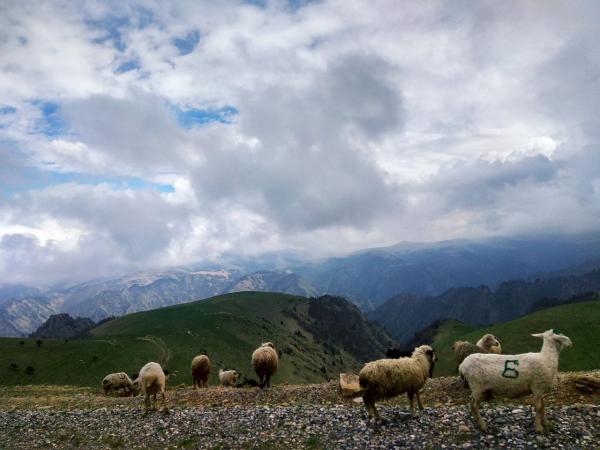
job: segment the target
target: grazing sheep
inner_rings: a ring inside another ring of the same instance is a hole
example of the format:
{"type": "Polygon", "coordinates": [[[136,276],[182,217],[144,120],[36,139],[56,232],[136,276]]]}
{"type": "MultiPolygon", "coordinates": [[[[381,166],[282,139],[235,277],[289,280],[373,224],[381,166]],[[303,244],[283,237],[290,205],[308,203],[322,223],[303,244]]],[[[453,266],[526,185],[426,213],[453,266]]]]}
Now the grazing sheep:
{"type": "Polygon", "coordinates": [[[237,383],[235,387],[238,388],[254,387],[258,387],[258,383],[253,379],[245,379],[243,382],[239,383],[237,383]]]}
{"type": "Polygon", "coordinates": [[[406,351],[399,349],[395,347],[389,347],[384,355],[388,358],[393,358],[395,359],[403,357],[409,357],[412,355],[412,351],[406,351]]]}
{"type": "Polygon", "coordinates": [[[134,384],[126,373],[122,372],[117,373],[112,373],[106,376],[102,381],[102,387],[105,395],[116,393],[121,396],[126,396],[137,395],[134,384]]]}
{"type": "Polygon", "coordinates": [[[153,395],[153,409],[156,410],[156,395],[159,391],[162,395],[163,406],[165,411],[168,412],[168,408],[166,402],[165,391],[165,387],[169,372],[167,370],[163,370],[159,363],[150,362],[143,366],[139,373],[139,382],[142,394],[145,398],[145,405],[146,409],[150,409],[150,396],[153,395]]]}
{"type": "Polygon", "coordinates": [[[456,355],[457,367],[462,363],[467,356],[477,353],[493,353],[497,354],[501,353],[501,345],[498,339],[493,334],[485,334],[475,345],[467,341],[457,341],[453,344],[452,349],[456,355]]]}
{"type": "Polygon", "coordinates": [[[238,373],[234,370],[226,370],[220,369],[219,372],[219,379],[221,383],[222,386],[235,386],[236,383],[238,378],[238,373]]]}
{"type": "Polygon", "coordinates": [[[531,336],[543,338],[543,345],[540,352],[515,355],[475,354],[468,356],[459,367],[459,372],[471,390],[471,410],[474,418],[481,430],[485,431],[487,427],[480,415],[480,404],[481,400],[490,398],[494,395],[510,398],[515,398],[532,393],[534,397],[535,411],[535,429],[541,434],[548,426],[545,417],[543,395],[553,386],[558,369],[559,354],[562,349],[571,345],[571,340],[557,329],[551,330],[531,336]]]}
{"type": "Polygon", "coordinates": [[[270,379],[277,370],[278,368],[278,355],[273,343],[267,341],[254,351],[252,355],[252,364],[259,379],[259,385],[262,390],[265,386],[270,387],[270,379]]]}
{"type": "Polygon", "coordinates": [[[415,417],[414,398],[416,394],[419,409],[424,409],[418,391],[423,387],[428,378],[432,375],[434,364],[437,358],[432,348],[427,345],[416,347],[411,356],[397,359],[382,359],[367,363],[359,373],[359,382],[362,393],[362,397],[368,414],[379,419],[379,414],[375,407],[375,402],[387,398],[393,397],[406,392],[410,403],[412,417],[415,417]]]}
{"type": "Polygon", "coordinates": [[[199,388],[207,387],[208,379],[209,374],[212,368],[212,365],[210,360],[206,354],[201,354],[201,355],[194,357],[191,363],[191,368],[193,381],[193,385],[194,389],[199,388]]]}

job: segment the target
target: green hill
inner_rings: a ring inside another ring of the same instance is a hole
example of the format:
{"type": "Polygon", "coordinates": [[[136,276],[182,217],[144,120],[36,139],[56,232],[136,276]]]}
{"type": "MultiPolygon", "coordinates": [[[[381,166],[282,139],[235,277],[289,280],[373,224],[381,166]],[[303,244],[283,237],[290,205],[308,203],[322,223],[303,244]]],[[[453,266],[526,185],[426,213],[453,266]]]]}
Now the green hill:
{"type": "Polygon", "coordinates": [[[452,344],[457,340],[465,340],[475,343],[484,333],[491,333],[498,337],[502,344],[504,354],[514,354],[540,351],[542,340],[529,336],[533,333],[539,333],[551,328],[558,328],[573,340],[573,346],[563,351],[560,358],[560,371],[590,370],[600,368],[600,300],[558,306],[538,311],[515,320],[480,329],[474,329],[459,322],[453,321],[446,321],[440,326],[434,339],[433,344],[439,359],[434,372],[436,376],[454,375],[456,367],[455,358],[451,348],[452,344]]]}
{"type": "Polygon", "coordinates": [[[357,308],[341,298],[325,297],[310,300],[306,298],[274,293],[244,292],[224,295],[201,301],[127,315],[102,324],[92,330],[93,339],[83,340],[44,340],[39,347],[34,339],[0,338],[0,376],[4,385],[31,384],[76,385],[98,387],[104,374],[118,371],[137,372],[147,361],[157,361],[173,373],[171,384],[191,384],[190,362],[193,357],[206,348],[214,365],[208,382],[216,385],[218,368],[236,368],[244,377],[255,378],[250,361],[252,351],[263,341],[273,341],[280,354],[280,369],[272,380],[273,384],[319,382],[335,376],[341,371],[358,369],[364,362],[381,356],[391,341],[379,327],[366,322],[357,308]],[[28,366],[35,368],[33,374],[24,373],[28,366]]]}

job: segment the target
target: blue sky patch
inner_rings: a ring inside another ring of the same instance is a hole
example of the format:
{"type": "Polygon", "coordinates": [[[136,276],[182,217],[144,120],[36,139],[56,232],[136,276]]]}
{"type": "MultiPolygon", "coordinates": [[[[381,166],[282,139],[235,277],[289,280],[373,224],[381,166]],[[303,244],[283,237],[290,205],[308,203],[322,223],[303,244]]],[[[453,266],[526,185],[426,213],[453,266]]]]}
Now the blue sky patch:
{"type": "Polygon", "coordinates": [[[193,108],[184,110],[176,107],[175,110],[177,121],[183,128],[191,128],[197,125],[201,125],[214,122],[226,123],[228,124],[233,121],[233,116],[238,115],[238,110],[236,108],[229,106],[217,109],[197,109],[193,108]]]}
{"type": "Polygon", "coordinates": [[[195,30],[189,32],[184,36],[180,38],[173,38],[173,44],[179,49],[180,55],[185,55],[191,53],[200,41],[200,33],[195,30]]]}
{"type": "Polygon", "coordinates": [[[87,23],[90,27],[102,30],[103,35],[93,41],[96,43],[101,43],[110,42],[118,51],[124,51],[127,45],[124,43],[122,29],[126,27],[130,26],[130,20],[126,17],[110,16],[102,20],[92,21],[87,21],[87,23]]]}
{"type": "Polygon", "coordinates": [[[8,114],[12,114],[16,112],[16,108],[15,108],[11,106],[3,106],[5,107],[0,107],[0,114],[4,115],[8,114]]]}
{"type": "Polygon", "coordinates": [[[32,103],[39,108],[42,114],[42,118],[38,120],[35,126],[35,132],[44,134],[49,137],[56,137],[65,134],[67,130],[67,124],[60,112],[60,106],[58,103],[50,101],[36,101],[32,103]]]}
{"type": "Polygon", "coordinates": [[[114,71],[118,73],[122,73],[134,70],[139,70],[140,68],[140,64],[138,60],[133,59],[125,62],[120,65],[120,66],[114,71]]]}

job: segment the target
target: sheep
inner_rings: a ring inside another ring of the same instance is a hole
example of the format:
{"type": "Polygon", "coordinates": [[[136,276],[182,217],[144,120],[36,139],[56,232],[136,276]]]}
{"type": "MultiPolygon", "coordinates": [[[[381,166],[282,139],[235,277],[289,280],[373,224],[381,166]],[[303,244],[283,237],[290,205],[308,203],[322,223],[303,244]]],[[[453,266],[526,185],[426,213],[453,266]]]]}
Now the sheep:
{"type": "Polygon", "coordinates": [[[220,369],[219,372],[219,379],[223,387],[224,386],[235,386],[236,383],[238,378],[238,373],[234,370],[226,370],[220,369]]]}
{"type": "Polygon", "coordinates": [[[452,349],[456,355],[457,367],[462,363],[467,356],[476,353],[493,353],[497,354],[501,353],[501,345],[498,339],[493,334],[485,334],[475,345],[467,341],[457,341],[453,344],[452,349]]]}
{"type": "Polygon", "coordinates": [[[379,419],[379,414],[375,406],[376,401],[406,393],[410,402],[411,413],[413,417],[417,415],[414,406],[414,398],[416,394],[419,409],[424,409],[418,392],[424,385],[428,378],[432,376],[434,365],[437,358],[432,347],[424,344],[414,349],[412,356],[396,359],[382,359],[366,363],[359,373],[359,382],[363,400],[369,416],[374,416],[379,419]]]}
{"type": "Polygon", "coordinates": [[[193,385],[194,389],[199,388],[207,387],[208,379],[209,374],[212,368],[211,362],[208,356],[204,354],[194,357],[191,363],[191,368],[193,381],[193,385]]]}
{"type": "Polygon", "coordinates": [[[532,393],[534,397],[535,413],[535,428],[538,433],[542,433],[549,427],[545,417],[543,395],[553,386],[558,369],[559,354],[562,349],[571,345],[571,340],[556,329],[551,329],[531,336],[544,339],[541,352],[512,355],[482,354],[473,354],[467,357],[459,367],[459,373],[471,391],[470,407],[475,420],[482,431],[487,430],[487,426],[483,421],[480,415],[480,403],[484,398],[488,399],[495,395],[510,398],[515,398],[532,393]]]}
{"type": "Polygon", "coordinates": [[[412,355],[412,351],[405,351],[395,347],[391,347],[389,348],[388,348],[385,354],[386,357],[395,359],[403,357],[409,357],[412,355]]]}
{"type": "Polygon", "coordinates": [[[278,368],[278,355],[273,343],[267,341],[254,351],[252,355],[252,364],[259,379],[259,385],[262,390],[265,386],[270,387],[270,379],[277,370],[278,368]]]}
{"type": "Polygon", "coordinates": [[[137,395],[134,383],[131,380],[128,375],[124,372],[117,373],[113,373],[106,375],[102,381],[102,387],[105,395],[112,394],[116,392],[120,395],[130,396],[131,395],[137,395]]]}
{"type": "Polygon", "coordinates": [[[150,396],[153,395],[153,409],[156,410],[156,395],[158,391],[162,394],[163,407],[165,412],[168,412],[168,408],[166,402],[165,391],[165,387],[169,372],[168,370],[163,370],[159,363],[149,362],[140,369],[139,376],[139,381],[141,392],[145,397],[145,404],[146,410],[150,408],[150,396]]]}

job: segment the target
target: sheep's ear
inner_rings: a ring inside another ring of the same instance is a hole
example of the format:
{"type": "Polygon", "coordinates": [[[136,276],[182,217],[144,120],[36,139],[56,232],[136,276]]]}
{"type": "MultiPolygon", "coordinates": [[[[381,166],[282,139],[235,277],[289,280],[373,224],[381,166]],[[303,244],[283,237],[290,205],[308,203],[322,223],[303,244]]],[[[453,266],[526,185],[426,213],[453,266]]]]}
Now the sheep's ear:
{"type": "Polygon", "coordinates": [[[538,338],[542,338],[544,337],[544,333],[538,333],[536,334],[531,334],[531,336],[538,338]]]}

